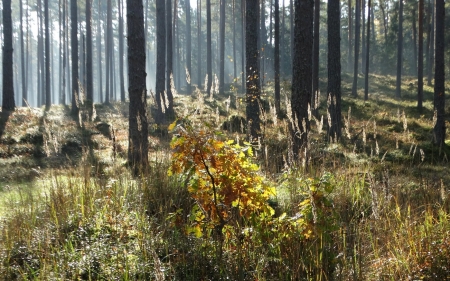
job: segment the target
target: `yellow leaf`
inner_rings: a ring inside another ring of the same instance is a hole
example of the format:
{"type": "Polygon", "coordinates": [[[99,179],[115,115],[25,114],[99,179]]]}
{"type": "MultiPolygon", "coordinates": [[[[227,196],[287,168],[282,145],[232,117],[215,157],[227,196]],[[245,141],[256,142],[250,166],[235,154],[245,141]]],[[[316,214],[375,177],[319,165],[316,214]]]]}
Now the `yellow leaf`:
{"type": "Polygon", "coordinates": [[[172,130],[176,127],[177,123],[177,120],[175,121],[169,125],[168,130],[169,132],[174,131],[172,130]]]}

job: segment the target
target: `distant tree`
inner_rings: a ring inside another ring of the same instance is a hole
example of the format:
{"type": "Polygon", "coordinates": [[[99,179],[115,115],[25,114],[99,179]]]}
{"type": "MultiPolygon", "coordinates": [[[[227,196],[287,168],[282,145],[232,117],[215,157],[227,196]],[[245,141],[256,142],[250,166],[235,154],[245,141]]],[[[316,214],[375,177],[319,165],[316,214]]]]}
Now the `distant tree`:
{"type": "Polygon", "coordinates": [[[369,66],[370,62],[369,58],[370,50],[370,37],[371,29],[370,31],[371,11],[371,0],[368,0],[368,14],[367,25],[366,44],[366,49],[365,56],[366,54],[365,61],[365,91],[364,100],[368,101],[369,85],[369,66]]]}
{"type": "Polygon", "coordinates": [[[225,19],[226,21],[225,14],[225,4],[226,6],[225,0],[220,0],[220,26],[219,31],[220,41],[219,39],[220,45],[219,58],[220,62],[219,77],[219,92],[222,93],[224,92],[225,69],[225,19]]]}
{"type": "Polygon", "coordinates": [[[428,15],[429,13],[430,21],[428,31],[428,48],[427,69],[427,86],[432,86],[433,69],[433,65],[435,49],[435,13],[436,13],[434,1],[436,0],[429,0],[429,10],[428,15]]]}
{"type": "Polygon", "coordinates": [[[96,40],[97,48],[97,64],[98,77],[97,81],[98,85],[98,93],[100,102],[103,103],[103,84],[102,77],[103,79],[102,68],[103,68],[102,61],[101,35],[102,33],[101,16],[102,12],[100,8],[100,5],[102,0],[98,0],[98,8],[97,13],[98,11],[97,28],[97,36],[96,40]]]}
{"type": "Polygon", "coordinates": [[[48,0],[44,0],[44,10],[45,16],[44,14],[45,24],[45,94],[46,92],[45,99],[45,106],[46,110],[49,110],[51,106],[51,94],[50,73],[50,59],[51,61],[50,52],[50,42],[49,21],[49,9],[48,0]]]}
{"type": "Polygon", "coordinates": [[[311,103],[313,110],[314,115],[318,115],[318,112],[315,110],[318,105],[316,105],[316,97],[319,93],[319,60],[320,30],[320,4],[321,0],[314,0],[314,18],[313,49],[313,64],[312,87],[312,91],[313,95],[311,103]]]}
{"type": "Polygon", "coordinates": [[[365,0],[361,0],[361,11],[362,19],[361,38],[361,72],[363,73],[365,72],[365,68],[366,50],[366,38],[365,34],[366,30],[366,23],[365,12],[366,2],[365,0]]]}
{"type": "Polygon", "coordinates": [[[418,30],[419,28],[418,35],[418,74],[417,72],[418,78],[418,109],[421,111],[423,108],[423,54],[423,29],[424,7],[424,0],[419,0],[419,15],[418,26],[419,24],[418,30]]]}
{"type": "Polygon", "coordinates": [[[107,15],[105,35],[105,59],[106,63],[105,68],[105,84],[106,82],[105,89],[106,87],[105,96],[105,104],[109,104],[113,95],[113,82],[112,84],[113,77],[112,73],[113,73],[112,59],[113,53],[113,40],[112,35],[113,37],[112,26],[112,0],[107,0],[107,15]]]}
{"type": "Polygon", "coordinates": [[[202,44],[201,19],[201,0],[197,0],[197,51],[197,84],[198,88],[202,87],[202,59],[202,44]]]}
{"type": "Polygon", "coordinates": [[[90,119],[92,117],[92,113],[93,93],[93,69],[92,46],[92,0],[86,0],[86,101],[88,105],[90,119]]]}
{"type": "Polygon", "coordinates": [[[351,72],[352,68],[352,51],[353,43],[352,45],[353,35],[353,25],[352,14],[353,16],[352,7],[352,0],[348,0],[348,37],[347,64],[347,72],[351,72]]]}
{"type": "Polygon", "coordinates": [[[434,126],[434,143],[441,146],[445,144],[446,133],[445,120],[445,55],[444,51],[445,33],[445,0],[436,0],[435,13],[435,22],[436,26],[435,35],[435,73],[434,80],[435,78],[434,93],[434,108],[436,116],[436,122],[434,126]]]}
{"type": "Polygon", "coordinates": [[[21,78],[22,86],[22,106],[26,106],[27,100],[28,100],[27,91],[27,79],[25,61],[24,40],[24,36],[23,15],[23,0],[20,0],[20,35],[21,55],[21,78]]]}
{"type": "MultiPolygon", "coordinates": [[[[193,75],[192,74],[191,63],[191,58],[192,54],[191,49],[191,18],[190,9],[191,9],[190,5],[190,1],[185,1],[185,5],[186,23],[186,71],[189,76],[193,75]]],[[[186,90],[187,94],[191,94],[191,83],[190,78],[186,85],[186,90]]]]}
{"type": "Polygon", "coordinates": [[[233,30],[233,84],[237,76],[237,62],[236,53],[236,4],[236,0],[232,0],[232,12],[233,30]]]}
{"type": "Polygon", "coordinates": [[[294,157],[297,158],[301,155],[301,151],[306,148],[308,141],[308,134],[310,127],[310,122],[308,117],[310,108],[310,103],[312,95],[312,61],[313,39],[313,16],[314,0],[295,0],[294,48],[293,59],[292,87],[291,104],[295,130],[291,131],[293,143],[293,149],[294,157]]]}
{"type": "Polygon", "coordinates": [[[11,0],[3,0],[3,8],[2,12],[3,18],[3,59],[3,73],[2,71],[3,79],[3,94],[2,107],[3,111],[13,111],[15,108],[14,90],[13,73],[13,39],[11,9],[11,0]]]}
{"type": "Polygon", "coordinates": [[[207,16],[207,76],[208,80],[207,87],[207,94],[209,95],[211,91],[213,77],[212,76],[212,48],[211,27],[211,0],[206,0],[207,16]]]}
{"type": "Polygon", "coordinates": [[[279,0],[275,0],[274,7],[274,30],[275,28],[274,35],[274,72],[275,78],[274,76],[275,92],[275,108],[277,113],[280,113],[281,106],[280,85],[280,21],[279,0]]]}
{"type": "Polygon", "coordinates": [[[415,75],[417,74],[417,60],[418,56],[417,51],[417,33],[416,14],[416,7],[417,6],[413,5],[411,13],[412,13],[412,33],[413,39],[412,37],[413,51],[413,61],[411,69],[411,70],[414,76],[415,75]]]}
{"type": "Polygon", "coordinates": [[[354,53],[354,68],[352,92],[353,97],[357,97],[358,93],[357,94],[358,86],[358,67],[359,63],[360,33],[360,20],[361,8],[360,1],[362,0],[356,0],[355,13],[355,43],[354,48],[355,46],[354,53]]]}
{"type": "Polygon", "coordinates": [[[328,101],[328,113],[330,117],[330,123],[328,129],[328,138],[337,141],[341,138],[342,119],[341,114],[341,65],[340,58],[341,60],[340,45],[340,0],[328,0],[327,10],[328,42],[328,85],[327,89],[328,101]]]}
{"type": "Polygon", "coordinates": [[[118,28],[119,28],[119,60],[119,71],[120,93],[120,98],[122,102],[125,102],[125,85],[124,74],[125,76],[124,69],[124,32],[123,11],[123,0],[118,0],[118,13],[119,19],[118,17],[119,24],[118,28]]]}
{"type": "Polygon", "coordinates": [[[241,25],[241,37],[242,41],[241,46],[241,70],[242,68],[241,75],[241,79],[242,81],[241,86],[241,90],[244,94],[245,90],[246,82],[245,76],[246,78],[245,63],[245,43],[244,45],[245,39],[245,32],[246,26],[245,21],[246,15],[245,6],[246,0],[241,0],[241,16],[242,20],[241,25]]]}
{"type": "Polygon", "coordinates": [[[397,68],[396,89],[396,98],[401,98],[401,88],[402,72],[403,50],[403,0],[399,0],[399,16],[397,43],[397,68]]]}
{"type": "Polygon", "coordinates": [[[71,0],[71,47],[72,69],[72,93],[71,91],[72,99],[72,107],[71,111],[73,116],[78,116],[79,109],[78,105],[79,93],[79,88],[78,84],[79,80],[78,73],[78,42],[77,33],[78,27],[77,12],[77,0],[71,0]]]}
{"type": "Polygon", "coordinates": [[[129,84],[129,95],[130,99],[129,108],[129,137],[128,160],[129,164],[133,169],[135,174],[138,174],[148,167],[148,124],[146,108],[147,107],[146,96],[146,79],[145,64],[146,60],[145,49],[145,38],[144,23],[143,4],[142,0],[127,0],[127,23],[128,28],[127,37],[128,46],[129,84]]]}
{"type": "Polygon", "coordinates": [[[155,96],[157,105],[157,111],[154,117],[157,124],[161,124],[163,122],[164,114],[166,108],[165,91],[166,51],[166,41],[165,4],[165,0],[156,0],[156,41],[157,46],[156,67],[156,75],[155,96]]]}
{"type": "Polygon", "coordinates": [[[166,69],[167,73],[166,74],[166,98],[167,96],[166,105],[166,110],[165,115],[166,121],[171,121],[174,117],[173,101],[174,101],[172,90],[173,76],[174,71],[173,70],[173,37],[172,14],[172,0],[167,0],[166,3],[166,50],[166,64],[167,62],[166,69]]]}
{"type": "Polygon", "coordinates": [[[258,57],[258,48],[257,44],[258,32],[258,9],[259,1],[251,0],[246,0],[246,38],[245,42],[246,50],[246,113],[248,126],[248,130],[247,132],[249,141],[253,142],[257,141],[260,135],[260,122],[259,109],[260,95],[259,80],[258,57]]]}

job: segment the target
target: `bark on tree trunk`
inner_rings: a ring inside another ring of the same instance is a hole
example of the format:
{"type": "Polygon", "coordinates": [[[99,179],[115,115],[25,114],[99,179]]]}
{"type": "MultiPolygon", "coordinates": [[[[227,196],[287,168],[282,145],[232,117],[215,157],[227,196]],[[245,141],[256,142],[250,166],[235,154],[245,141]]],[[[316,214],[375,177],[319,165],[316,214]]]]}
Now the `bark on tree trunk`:
{"type": "Polygon", "coordinates": [[[396,89],[396,98],[401,98],[401,88],[402,72],[403,50],[403,0],[399,0],[399,23],[398,27],[397,46],[397,70],[396,89]]]}
{"type": "Polygon", "coordinates": [[[423,54],[423,29],[424,7],[424,0],[419,0],[419,18],[418,22],[419,28],[418,26],[419,31],[418,36],[418,103],[418,107],[419,111],[423,111],[423,54]]]}
{"type": "Polygon", "coordinates": [[[146,96],[146,79],[145,64],[146,60],[145,49],[145,40],[144,21],[142,0],[127,0],[127,20],[128,26],[127,39],[128,45],[129,83],[129,94],[130,98],[129,109],[129,137],[128,162],[136,175],[143,173],[148,166],[148,124],[146,108],[147,107],[146,96]]]}
{"type": "Polygon", "coordinates": [[[79,89],[78,84],[79,80],[78,75],[78,46],[77,29],[78,25],[77,14],[77,0],[71,0],[71,47],[72,69],[72,89],[71,93],[72,99],[72,109],[71,111],[72,115],[78,118],[79,106],[78,108],[79,89]]]}
{"type": "Polygon", "coordinates": [[[274,9],[275,16],[274,21],[275,34],[274,41],[275,44],[274,49],[274,70],[275,78],[274,76],[275,88],[275,108],[278,115],[280,112],[281,107],[280,86],[280,27],[279,4],[279,0],[275,0],[274,9]]]}
{"type": "Polygon", "coordinates": [[[260,134],[260,122],[259,109],[260,95],[259,80],[258,57],[258,47],[257,43],[258,33],[258,11],[257,6],[259,5],[259,1],[251,0],[246,0],[246,39],[245,41],[246,51],[246,113],[248,126],[247,133],[249,142],[253,143],[258,141],[260,134]]]}
{"type": "Polygon", "coordinates": [[[2,86],[3,88],[2,111],[13,111],[15,108],[14,90],[13,63],[13,39],[11,9],[11,0],[4,0],[2,13],[3,17],[3,32],[4,36],[3,39],[4,43],[3,50],[3,63],[2,76],[3,82],[2,86]]]}
{"type": "Polygon", "coordinates": [[[328,131],[328,140],[333,141],[338,141],[341,137],[342,120],[341,119],[341,65],[340,60],[341,56],[340,51],[340,4],[339,0],[328,0],[327,11],[328,16],[327,20],[328,30],[328,85],[327,89],[328,101],[328,114],[329,118],[328,131]]]}
{"type": "Polygon", "coordinates": [[[434,95],[434,107],[436,118],[436,122],[434,126],[434,143],[440,146],[445,145],[446,132],[445,121],[445,63],[444,65],[445,57],[444,49],[445,35],[445,0],[436,0],[435,11],[435,20],[436,24],[435,37],[436,41],[435,58],[435,73],[434,80],[435,78],[434,95]]]}
{"type": "Polygon", "coordinates": [[[357,91],[358,85],[357,87],[358,81],[358,71],[359,61],[359,57],[360,29],[360,11],[361,13],[360,2],[362,0],[356,0],[355,13],[355,41],[354,62],[354,71],[353,80],[352,93],[353,97],[357,97],[358,95],[357,91]]]}

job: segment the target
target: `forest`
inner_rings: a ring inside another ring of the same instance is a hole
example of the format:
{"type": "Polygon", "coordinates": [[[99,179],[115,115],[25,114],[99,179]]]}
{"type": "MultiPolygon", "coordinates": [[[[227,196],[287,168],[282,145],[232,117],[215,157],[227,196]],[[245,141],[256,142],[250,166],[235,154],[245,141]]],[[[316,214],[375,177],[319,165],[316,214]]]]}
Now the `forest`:
{"type": "Polygon", "coordinates": [[[0,280],[417,280],[450,280],[450,187],[449,80],[444,73],[450,73],[450,4],[443,0],[35,0],[2,0],[0,17],[1,66],[0,99],[0,280]]]}

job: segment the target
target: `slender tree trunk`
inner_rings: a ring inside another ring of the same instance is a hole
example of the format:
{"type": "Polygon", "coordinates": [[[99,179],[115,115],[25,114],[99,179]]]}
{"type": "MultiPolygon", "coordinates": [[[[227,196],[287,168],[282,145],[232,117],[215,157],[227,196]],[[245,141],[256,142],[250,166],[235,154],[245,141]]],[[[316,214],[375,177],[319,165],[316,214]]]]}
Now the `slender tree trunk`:
{"type": "Polygon", "coordinates": [[[165,77],[166,65],[165,61],[166,55],[166,29],[165,16],[166,12],[165,5],[165,0],[156,0],[156,13],[157,35],[156,39],[157,47],[156,66],[157,64],[156,73],[156,84],[155,88],[156,94],[155,93],[157,107],[157,111],[156,115],[154,119],[157,124],[162,124],[164,117],[164,113],[166,108],[165,91],[165,77]]]}
{"type": "Polygon", "coordinates": [[[355,41],[354,62],[354,71],[353,80],[352,93],[353,97],[357,97],[358,95],[357,91],[358,89],[358,73],[359,59],[360,29],[360,20],[361,16],[360,15],[361,11],[360,2],[362,0],[356,0],[355,13],[355,41]]]}
{"type": "MultiPolygon", "coordinates": [[[[295,14],[293,0],[290,0],[290,9],[289,7],[290,13],[290,45],[291,61],[290,59],[291,64],[289,64],[289,68],[290,72],[288,73],[292,74],[293,65],[294,55],[294,29],[295,31],[294,22],[294,18],[295,14]]],[[[306,0],[308,1],[310,0],[306,0]]]]}
{"type": "Polygon", "coordinates": [[[127,37],[128,47],[129,83],[129,95],[130,99],[129,108],[129,137],[128,160],[129,165],[133,168],[135,175],[143,173],[148,166],[148,131],[146,91],[146,72],[145,64],[146,60],[145,53],[145,40],[144,21],[142,0],[127,0],[127,18],[128,28],[127,37]]]}
{"type": "Polygon", "coordinates": [[[365,94],[364,98],[367,102],[368,98],[369,90],[369,68],[370,60],[369,62],[370,46],[370,36],[371,28],[370,30],[371,24],[370,26],[371,16],[371,12],[370,14],[371,8],[371,0],[368,0],[368,11],[367,28],[367,32],[366,37],[367,35],[366,44],[366,49],[365,68],[365,94]]]}
{"type": "Polygon", "coordinates": [[[242,19],[241,26],[241,68],[241,82],[242,80],[241,87],[241,92],[243,93],[247,90],[245,89],[246,85],[246,78],[245,80],[246,75],[245,64],[246,66],[245,57],[245,46],[244,42],[246,42],[245,36],[245,32],[246,24],[245,25],[246,19],[245,21],[246,15],[245,8],[246,0],[241,0],[241,15],[242,19]]]}
{"type": "Polygon", "coordinates": [[[340,59],[341,55],[340,50],[340,0],[328,0],[327,10],[328,40],[328,85],[327,89],[328,101],[328,111],[330,123],[328,125],[328,139],[331,140],[338,141],[341,137],[342,120],[341,115],[341,66],[340,59]]]}
{"type": "Polygon", "coordinates": [[[78,104],[79,96],[79,89],[78,84],[79,80],[78,73],[78,46],[77,29],[78,25],[77,14],[77,0],[71,0],[71,47],[72,69],[72,115],[78,117],[79,108],[78,104]]]}
{"type": "Polygon", "coordinates": [[[2,12],[3,18],[3,45],[4,43],[3,50],[2,75],[3,82],[2,86],[3,88],[2,111],[13,111],[15,108],[14,92],[13,61],[13,39],[11,9],[11,0],[3,0],[3,8],[2,12]]]}
{"type": "Polygon", "coordinates": [[[102,68],[103,64],[102,63],[102,57],[101,38],[102,30],[101,19],[101,15],[102,11],[100,7],[101,1],[103,0],[99,0],[98,3],[98,9],[97,30],[97,37],[96,41],[97,47],[97,52],[98,82],[97,80],[98,86],[98,90],[99,100],[102,104],[103,102],[103,96],[102,77],[103,79],[102,68]]]}
{"type": "Polygon", "coordinates": [[[112,68],[111,64],[110,41],[109,37],[110,35],[109,28],[109,24],[111,18],[111,11],[112,9],[111,4],[111,0],[107,0],[107,16],[105,34],[105,89],[105,103],[108,104],[110,103],[111,91],[112,93],[110,78],[111,80],[110,72],[111,74],[111,67],[112,68]]]}
{"type": "Polygon", "coordinates": [[[211,27],[211,0],[206,0],[207,12],[207,81],[207,94],[210,95],[211,91],[212,82],[213,78],[212,73],[212,48],[211,27]]]}
{"type": "Polygon", "coordinates": [[[275,30],[274,31],[275,35],[274,40],[275,45],[274,48],[274,70],[275,78],[274,76],[275,88],[275,108],[277,113],[279,114],[281,109],[280,85],[280,29],[279,0],[275,0],[274,9],[275,18],[274,19],[274,26],[275,30]]]}
{"type": "Polygon", "coordinates": [[[403,50],[403,0],[399,0],[399,23],[398,27],[397,46],[397,70],[396,89],[396,98],[401,98],[401,88],[402,72],[403,50]]]}
{"type": "Polygon", "coordinates": [[[352,52],[353,46],[352,42],[353,38],[353,25],[352,14],[353,16],[352,9],[352,0],[348,0],[348,44],[347,68],[347,72],[351,72],[352,68],[352,52]]]}
{"type": "Polygon", "coordinates": [[[173,37],[172,14],[172,0],[166,0],[166,13],[167,11],[166,20],[166,29],[167,33],[166,37],[167,43],[167,54],[166,52],[167,60],[167,65],[166,88],[166,94],[167,98],[166,103],[167,108],[166,113],[167,120],[169,121],[176,117],[174,116],[173,101],[173,95],[172,90],[171,83],[173,83],[173,37]]]}
{"type": "Polygon", "coordinates": [[[237,62],[236,53],[236,17],[235,19],[236,14],[235,12],[236,6],[235,4],[236,0],[232,0],[232,9],[233,33],[233,84],[235,83],[237,76],[237,62]]]}
{"type": "Polygon", "coordinates": [[[384,32],[384,36],[385,42],[383,43],[387,44],[388,40],[388,24],[385,10],[385,6],[383,5],[384,0],[379,0],[379,6],[382,12],[383,22],[384,32]]]}
{"type": "Polygon", "coordinates": [[[199,89],[202,87],[202,38],[201,25],[202,21],[201,16],[201,0],[197,0],[197,46],[198,50],[197,55],[197,85],[199,89]]]}
{"type": "Polygon", "coordinates": [[[24,36],[23,15],[23,0],[20,0],[20,35],[21,55],[21,72],[22,92],[22,106],[26,106],[26,103],[28,99],[27,94],[27,82],[26,80],[27,78],[25,70],[25,62],[24,41],[24,36]]]}
{"type": "Polygon", "coordinates": [[[119,70],[120,92],[120,100],[125,103],[125,87],[124,74],[125,76],[124,69],[124,32],[123,11],[123,0],[118,0],[119,19],[119,33],[118,37],[119,45],[119,70]]]}
{"type": "Polygon", "coordinates": [[[429,50],[427,65],[427,85],[432,87],[433,68],[433,64],[435,49],[435,45],[434,47],[435,41],[434,37],[435,33],[435,15],[436,13],[434,1],[436,0],[431,0],[430,12],[431,16],[431,23],[429,29],[430,40],[429,43],[429,50]]]}
{"type": "Polygon", "coordinates": [[[313,93],[311,102],[311,106],[313,110],[313,113],[317,118],[318,114],[318,104],[315,103],[319,100],[315,98],[319,96],[319,59],[320,27],[320,0],[314,0],[314,17],[313,52],[313,64],[312,87],[312,93],[313,93]]]}
{"type": "Polygon", "coordinates": [[[80,53],[79,51],[80,59],[80,73],[79,71],[80,82],[79,84],[81,85],[80,94],[81,92],[80,100],[86,98],[83,96],[81,96],[86,94],[85,73],[86,60],[85,59],[86,54],[85,51],[85,36],[83,32],[82,32],[81,36],[80,53]]]}
{"type": "Polygon", "coordinates": [[[445,0],[436,0],[435,9],[435,21],[436,25],[435,36],[436,41],[435,58],[435,73],[434,80],[435,78],[434,89],[434,107],[436,118],[436,122],[434,126],[434,143],[440,146],[445,145],[446,134],[445,117],[445,58],[444,48],[445,40],[445,0]]]}
{"type": "Polygon", "coordinates": [[[68,46],[67,41],[67,25],[68,27],[67,20],[66,12],[67,10],[67,0],[63,0],[63,12],[62,10],[63,16],[62,38],[63,42],[62,61],[62,69],[61,73],[62,79],[62,84],[61,99],[60,101],[62,105],[66,105],[66,84],[67,72],[66,74],[67,66],[67,50],[68,46]]]}
{"type": "Polygon", "coordinates": [[[89,117],[92,118],[92,105],[94,100],[93,95],[93,65],[92,42],[92,0],[86,0],[86,99],[87,105],[89,112],[89,117]]]}
{"type": "Polygon", "coordinates": [[[44,14],[45,22],[45,90],[46,88],[45,93],[46,93],[45,98],[45,106],[46,110],[49,110],[51,106],[51,97],[50,66],[50,43],[49,22],[49,9],[48,0],[44,0],[44,10],[45,16],[44,14]]]}
{"type": "Polygon", "coordinates": [[[308,134],[310,127],[310,122],[308,116],[308,112],[310,109],[310,103],[312,96],[312,62],[313,40],[313,16],[314,0],[295,0],[295,15],[294,38],[294,48],[291,104],[294,123],[294,129],[291,133],[293,144],[293,153],[296,160],[298,160],[303,151],[308,147],[308,134]]]}
{"type": "Polygon", "coordinates": [[[260,14],[258,21],[260,24],[260,33],[259,40],[260,44],[259,49],[258,48],[260,58],[259,62],[260,66],[259,67],[260,73],[259,78],[260,76],[260,84],[261,90],[264,94],[264,90],[265,68],[265,52],[267,41],[266,35],[267,33],[265,23],[265,0],[261,0],[261,5],[260,7],[258,6],[260,14]]]}
{"type": "Polygon", "coordinates": [[[361,47],[361,72],[363,73],[365,72],[366,54],[366,37],[365,33],[366,31],[366,27],[365,8],[366,4],[365,0],[361,0],[362,5],[361,6],[362,21],[361,38],[362,42],[361,47]]]}
{"type": "Polygon", "coordinates": [[[190,76],[192,75],[191,62],[191,58],[192,54],[191,49],[191,13],[190,1],[185,1],[186,24],[186,75],[190,78],[185,82],[187,82],[186,87],[187,94],[191,94],[192,90],[191,89],[191,80],[190,76]]]}
{"type": "Polygon", "coordinates": [[[413,6],[412,13],[412,26],[413,30],[412,33],[413,39],[412,37],[413,43],[413,53],[414,57],[412,65],[412,75],[417,75],[417,63],[416,65],[417,59],[417,36],[416,17],[416,8],[417,7],[413,6]]]}
{"type": "Polygon", "coordinates": [[[419,28],[418,35],[418,103],[418,107],[419,111],[423,111],[423,54],[423,29],[424,7],[424,0],[419,0],[419,15],[418,26],[419,24],[418,30],[419,28]]]}
{"type": "Polygon", "coordinates": [[[246,73],[247,77],[246,82],[246,112],[248,127],[247,133],[249,142],[253,143],[258,141],[258,138],[261,136],[260,127],[259,104],[260,100],[259,75],[258,62],[258,44],[257,46],[258,38],[258,11],[259,1],[251,0],[246,0],[246,39],[245,43],[246,49],[246,73]]]}
{"type": "Polygon", "coordinates": [[[219,58],[220,62],[219,81],[219,93],[223,93],[224,91],[225,68],[225,4],[225,0],[220,0],[220,27],[219,31],[220,41],[219,39],[220,45],[219,58]]]}

